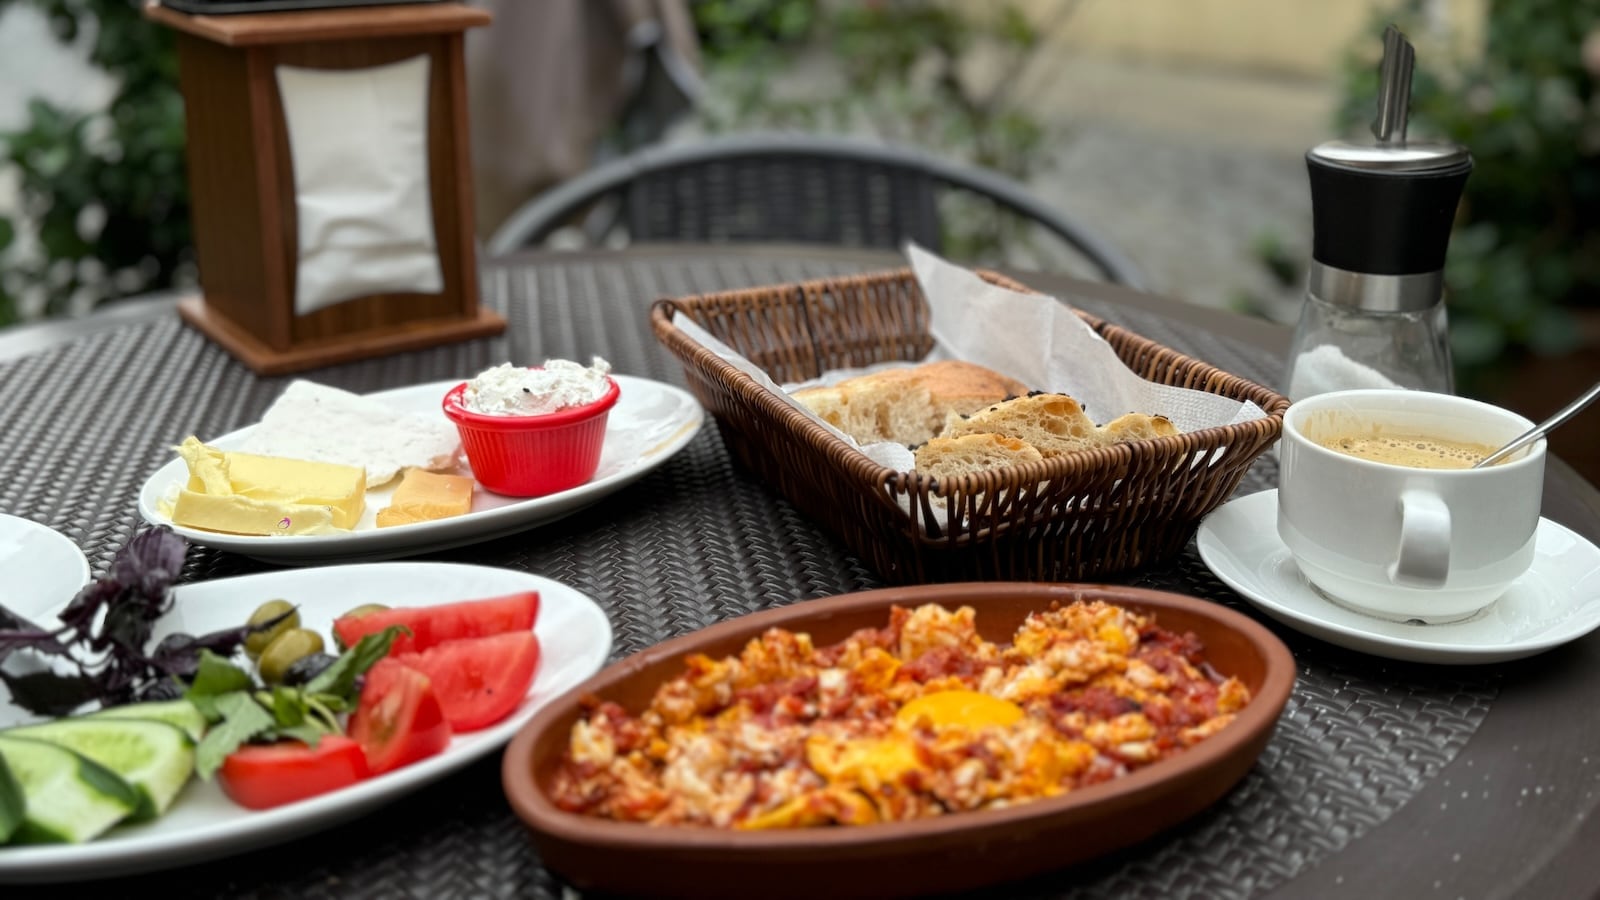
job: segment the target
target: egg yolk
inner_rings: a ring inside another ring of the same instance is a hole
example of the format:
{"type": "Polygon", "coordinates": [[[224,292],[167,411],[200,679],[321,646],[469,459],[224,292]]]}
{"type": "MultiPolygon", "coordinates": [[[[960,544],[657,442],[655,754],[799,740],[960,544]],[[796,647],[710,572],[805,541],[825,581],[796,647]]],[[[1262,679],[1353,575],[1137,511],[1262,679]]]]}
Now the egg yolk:
{"type": "Polygon", "coordinates": [[[967,690],[949,690],[928,694],[906,703],[897,713],[896,718],[900,724],[913,725],[920,719],[925,719],[934,727],[954,726],[977,727],[1010,725],[1025,716],[1024,709],[1012,702],[980,692],[967,690]]]}

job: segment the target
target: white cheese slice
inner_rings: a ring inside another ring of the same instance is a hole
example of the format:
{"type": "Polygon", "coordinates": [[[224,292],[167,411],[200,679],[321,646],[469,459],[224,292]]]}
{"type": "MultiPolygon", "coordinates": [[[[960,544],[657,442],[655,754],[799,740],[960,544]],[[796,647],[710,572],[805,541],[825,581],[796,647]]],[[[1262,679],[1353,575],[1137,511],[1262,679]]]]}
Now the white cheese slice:
{"type": "Polygon", "coordinates": [[[365,467],[368,489],[389,482],[408,466],[433,471],[449,471],[459,466],[460,444],[456,427],[442,416],[436,419],[396,410],[384,404],[340,389],[304,380],[296,380],[279,396],[241,446],[232,449],[248,453],[365,467]]]}

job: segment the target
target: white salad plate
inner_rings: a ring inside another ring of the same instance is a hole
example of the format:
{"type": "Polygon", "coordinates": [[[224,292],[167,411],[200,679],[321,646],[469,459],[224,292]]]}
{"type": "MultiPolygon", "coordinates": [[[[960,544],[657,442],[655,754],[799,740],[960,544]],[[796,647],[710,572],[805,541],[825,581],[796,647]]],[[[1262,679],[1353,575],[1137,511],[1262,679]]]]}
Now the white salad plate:
{"type": "MultiPolygon", "coordinates": [[[[611,652],[612,630],[607,616],[590,597],[551,579],[512,570],[459,564],[398,562],[295,569],[178,586],[173,609],[156,624],[151,645],[173,631],[200,634],[242,624],[259,603],[280,597],[298,605],[304,626],[328,637],[333,619],[356,605],[378,601],[394,607],[432,605],[537,589],[541,601],[534,629],[542,650],[536,677],[523,704],[506,719],[483,730],[455,736],[443,753],[333,792],[268,810],[248,810],[229,801],[215,782],[193,778],[165,815],[151,822],[119,827],[85,844],[0,847],[0,883],[84,880],[182,866],[307,835],[370,811],[502,747],[541,706],[595,674],[611,652]]],[[[19,602],[17,612],[48,628],[66,601],[31,607],[19,602]]],[[[4,699],[0,701],[0,726],[29,720],[27,714],[4,699]]]]}
{"type": "MultiPolygon", "coordinates": [[[[150,524],[169,526],[193,543],[280,564],[314,564],[337,560],[374,560],[450,548],[508,535],[570,515],[633,483],[680,451],[698,432],[705,416],[694,396],[676,387],[640,377],[613,375],[621,390],[619,400],[610,412],[599,467],[589,483],[540,498],[516,498],[476,489],[471,510],[462,516],[377,529],[376,512],[387,505],[399,479],[367,492],[365,513],[352,531],[325,535],[261,536],[224,534],[174,525],[161,508],[174,498],[188,476],[186,464],[176,457],[156,471],[141,487],[138,505],[140,515],[150,524]]],[[[365,396],[391,405],[397,410],[445,419],[441,406],[443,396],[460,381],[444,381],[373,393],[365,396]]],[[[205,442],[222,450],[239,447],[255,427],[249,426],[205,442]]],[[[461,474],[471,475],[463,464],[461,474]]]]}
{"type": "Polygon", "coordinates": [[[1277,490],[1268,490],[1230,501],[1203,519],[1196,537],[1200,557],[1216,576],[1265,613],[1291,627],[1335,645],[1383,657],[1413,662],[1455,664],[1492,663],[1527,657],[1577,639],[1600,626],[1600,548],[1558,523],[1541,518],[1536,535],[1535,559],[1530,570],[1514,582],[1498,600],[1468,620],[1444,624],[1422,624],[1391,621],[1360,613],[1330,600],[1312,588],[1276,532],[1277,490]]]}
{"type": "Polygon", "coordinates": [[[64,605],[90,580],[91,571],[85,556],[71,540],[51,528],[24,518],[0,514],[0,596],[0,603],[23,615],[30,604],[64,605]]]}

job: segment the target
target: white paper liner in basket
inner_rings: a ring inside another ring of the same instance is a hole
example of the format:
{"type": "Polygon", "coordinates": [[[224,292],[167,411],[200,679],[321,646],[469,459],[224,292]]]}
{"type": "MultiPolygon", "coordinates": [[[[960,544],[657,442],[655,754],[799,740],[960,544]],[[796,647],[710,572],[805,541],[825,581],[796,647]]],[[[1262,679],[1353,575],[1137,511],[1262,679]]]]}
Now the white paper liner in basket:
{"type": "Polygon", "coordinates": [[[1016,292],[994,284],[911,243],[905,251],[930,307],[933,350],[924,360],[886,363],[864,368],[833,370],[809,381],[778,385],[763,370],[683,316],[674,323],[685,334],[884,467],[911,472],[915,459],[909,448],[888,441],[861,445],[789,396],[796,389],[834,383],[863,373],[942,359],[960,359],[990,368],[1037,389],[1070,395],[1101,425],[1130,411],[1165,416],[1182,432],[1247,422],[1267,417],[1256,404],[1206,392],[1147,381],[1127,367],[1108,343],[1057,297],[1016,292]]]}

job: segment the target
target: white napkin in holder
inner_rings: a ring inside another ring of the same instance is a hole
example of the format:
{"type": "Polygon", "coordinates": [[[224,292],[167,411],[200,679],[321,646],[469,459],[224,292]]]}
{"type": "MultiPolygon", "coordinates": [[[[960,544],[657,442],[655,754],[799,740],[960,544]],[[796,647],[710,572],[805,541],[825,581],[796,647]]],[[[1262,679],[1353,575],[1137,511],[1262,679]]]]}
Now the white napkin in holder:
{"type": "Polygon", "coordinates": [[[302,315],[359,297],[391,293],[440,293],[443,283],[433,224],[427,151],[429,56],[421,55],[391,64],[350,70],[312,69],[280,65],[275,69],[287,127],[294,176],[299,243],[294,296],[295,313],[302,315]]]}

